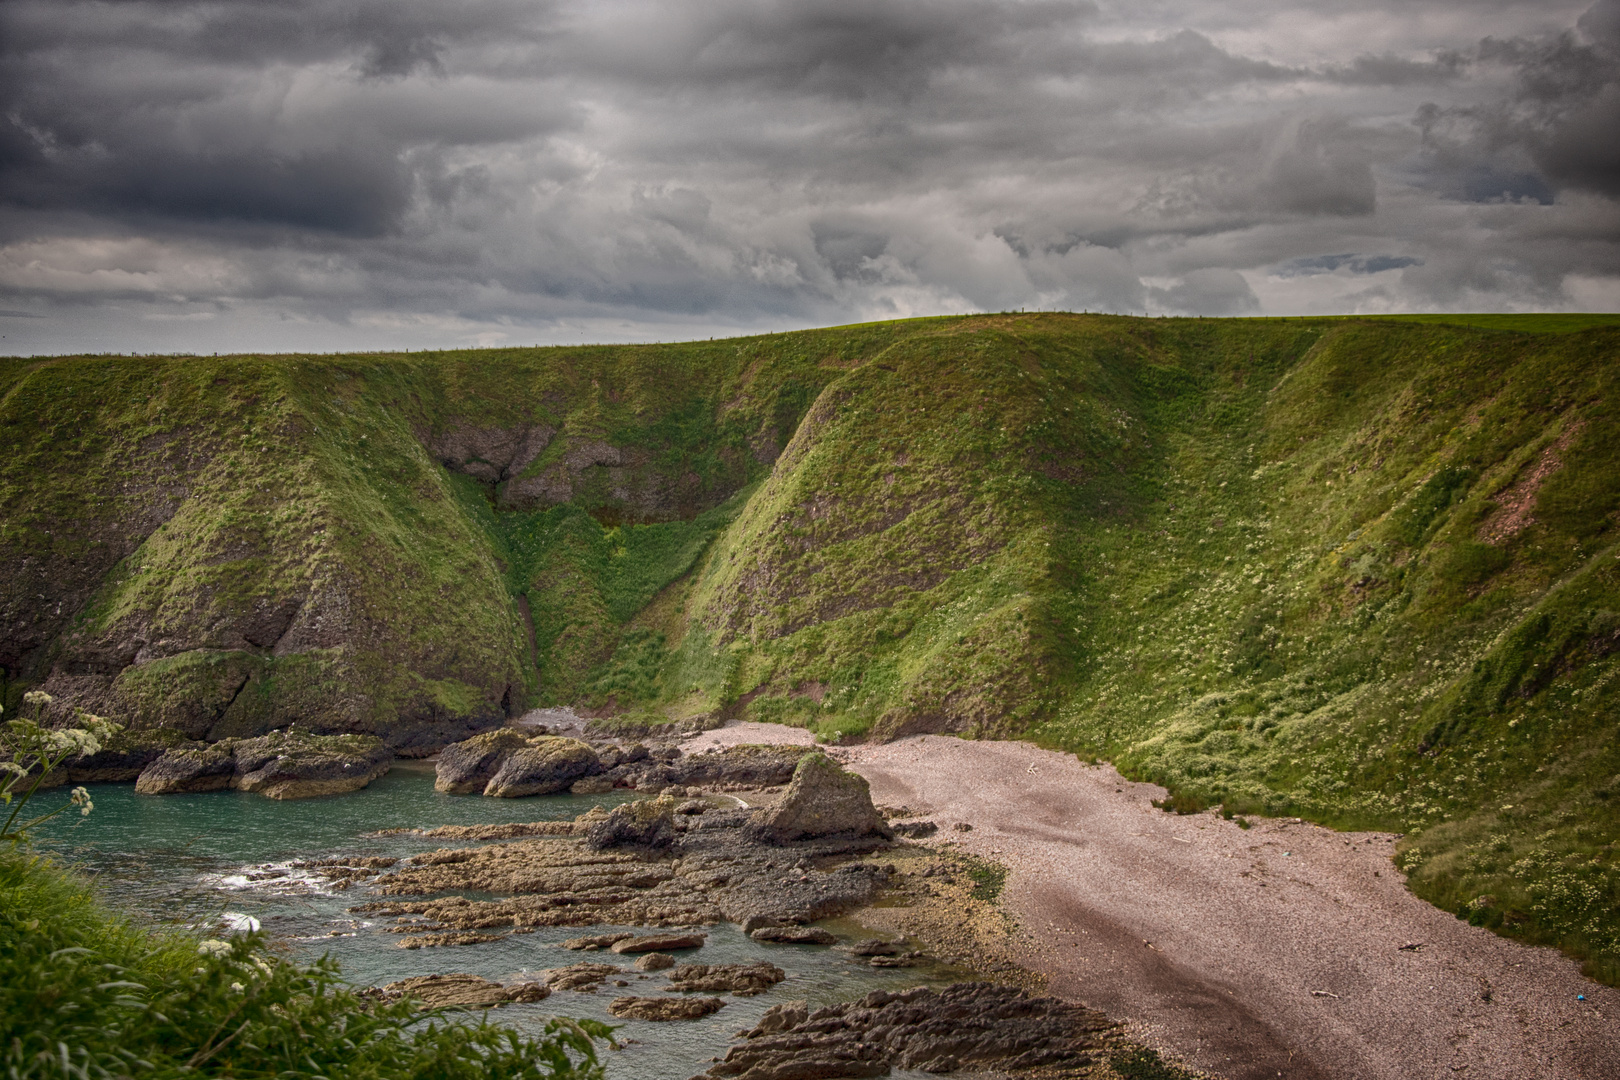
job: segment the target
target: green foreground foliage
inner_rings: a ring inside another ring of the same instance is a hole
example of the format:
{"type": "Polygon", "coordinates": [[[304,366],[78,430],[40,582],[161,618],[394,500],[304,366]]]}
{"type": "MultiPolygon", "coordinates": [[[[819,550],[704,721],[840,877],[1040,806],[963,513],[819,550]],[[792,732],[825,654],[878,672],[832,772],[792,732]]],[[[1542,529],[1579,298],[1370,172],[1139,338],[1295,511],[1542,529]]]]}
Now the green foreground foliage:
{"type": "Polygon", "coordinates": [[[423,1013],[411,1002],[384,1004],[361,999],[343,983],[332,963],[303,968],[266,954],[256,933],[223,943],[181,933],[155,934],[115,917],[100,905],[84,882],[19,846],[0,847],[0,1071],[9,1078],[195,1077],[280,1078],[574,1080],[601,1078],[592,1037],[604,1037],[607,1030],[591,1022],[552,1021],[540,1039],[525,1039],[509,1029],[436,1011],[423,1013]]]}
{"type": "Polygon", "coordinates": [[[313,357],[81,358],[0,361],[0,431],[18,451],[0,462],[0,656],[8,708],[28,686],[138,729],[159,724],[218,739],[285,723],[385,733],[408,723],[493,723],[532,704],[573,703],[648,720],[715,714],[804,724],[830,740],[935,731],[1029,737],[1170,786],[1173,808],[1279,815],[1406,833],[1400,856],[1417,893],[1472,921],[1581,955],[1598,978],[1620,980],[1620,533],[1620,417],[1616,416],[1620,321],[1599,315],[1231,320],[995,315],[918,320],[685,345],[313,357]],[[537,439],[544,447],[522,460],[467,431],[537,439]]]}

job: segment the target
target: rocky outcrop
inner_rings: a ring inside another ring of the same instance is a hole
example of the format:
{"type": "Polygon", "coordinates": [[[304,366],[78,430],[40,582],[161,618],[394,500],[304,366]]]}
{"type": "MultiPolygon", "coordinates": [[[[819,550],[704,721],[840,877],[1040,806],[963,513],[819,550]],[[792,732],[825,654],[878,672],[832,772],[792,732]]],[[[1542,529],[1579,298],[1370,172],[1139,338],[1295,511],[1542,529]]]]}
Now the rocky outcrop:
{"type": "Polygon", "coordinates": [[[659,952],[652,952],[641,955],[632,966],[639,972],[653,972],[667,969],[675,966],[676,962],[674,957],[668,954],[659,952]]]}
{"type": "Polygon", "coordinates": [[[661,797],[657,799],[640,800],[615,807],[605,818],[590,825],[585,835],[585,843],[591,848],[598,850],[627,846],[646,848],[666,848],[675,840],[674,808],[676,804],[673,798],[661,797]]]}
{"type": "Polygon", "coordinates": [[[255,739],[228,739],[209,745],[187,745],[165,751],[142,770],[136,782],[137,793],[154,795],[211,791],[232,787],[278,799],[293,799],[350,792],[363,787],[390,769],[394,754],[379,738],[358,735],[320,736],[286,730],[255,739]]]}
{"type": "Polygon", "coordinates": [[[934,1073],[1042,1070],[1041,1076],[1069,1076],[1091,1065],[1110,1024],[1101,1014],[1050,998],[1033,997],[1018,988],[984,983],[960,983],[938,991],[921,986],[898,994],[877,990],[857,1001],[811,1010],[805,1001],[790,1002],[770,1008],[739,1045],[701,1076],[701,1080],[723,1080],[745,1076],[750,1080],[799,1080],[883,1076],[897,1069],[934,1073]]]}
{"type": "Polygon", "coordinates": [[[761,961],[748,964],[684,964],[672,968],[669,973],[670,989],[683,992],[731,992],[738,996],[753,996],[764,992],[786,978],[783,968],[761,961]]]}
{"type": "Polygon", "coordinates": [[[508,986],[470,974],[455,973],[413,977],[380,987],[380,995],[385,999],[412,998],[426,1007],[492,1007],[511,1002],[535,1002],[543,1000],[552,992],[543,982],[524,982],[508,986]]]}
{"type": "Polygon", "coordinates": [[[724,1006],[725,1002],[718,998],[672,998],[618,997],[609,1004],[608,1012],[616,1018],[664,1021],[699,1019],[712,1014],[724,1006]]]}
{"type": "Polygon", "coordinates": [[[468,794],[482,790],[499,770],[508,755],[517,749],[528,745],[529,737],[516,729],[502,728],[475,736],[444,748],[436,765],[435,790],[450,794],[468,794]]]}
{"type": "Polygon", "coordinates": [[[570,738],[541,736],[510,753],[484,789],[484,795],[505,798],[522,797],[555,793],[567,789],[577,780],[600,769],[600,763],[595,752],[585,743],[570,738]]]}
{"type": "Polygon", "coordinates": [[[575,739],[546,735],[532,736],[513,728],[503,728],[445,747],[436,766],[436,790],[451,794],[468,794],[479,791],[488,796],[513,798],[565,791],[579,779],[601,772],[603,766],[593,748],[575,739]]]}
{"type": "MultiPolygon", "coordinates": [[[[851,859],[889,845],[881,836],[833,837],[767,845],[749,834],[747,810],[718,810],[677,820],[671,798],[625,804],[607,815],[596,810],[573,822],[574,837],[535,837],[475,848],[447,849],[415,855],[382,882],[380,891],[393,899],[356,906],[352,911],[411,919],[406,930],[470,930],[564,926],[629,926],[692,927],[730,920],[749,932],[761,927],[798,926],[842,914],[872,902],[889,883],[893,867],[851,859]],[[615,842],[619,837],[660,838],[666,828],[672,840],[664,847],[615,842]],[[585,841],[592,832],[614,842],[598,848],[585,841]],[[495,894],[493,899],[468,899],[467,893],[495,894]]],[[[618,932],[574,939],[566,944],[577,949],[610,949],[633,935],[618,932]]],[[[646,942],[646,947],[667,951],[673,944],[646,942]]]]}
{"type": "Polygon", "coordinates": [[[236,774],[232,781],[232,787],[280,800],[340,794],[358,790],[390,770],[394,754],[380,739],[367,736],[306,736],[287,733],[274,733],[260,738],[238,741],[234,748],[236,774]]]}
{"type": "Polygon", "coordinates": [[[758,811],[749,825],[753,834],[770,843],[784,843],[801,839],[834,836],[892,836],[891,831],[873,805],[867,781],[858,775],[844,770],[824,754],[811,752],[799,761],[787,791],[776,805],[758,811]]]}
{"type": "Polygon", "coordinates": [[[195,748],[183,747],[167,751],[145,768],[136,781],[136,793],[151,795],[202,792],[229,788],[236,772],[233,742],[227,741],[195,748]]]}
{"type": "MultiPolygon", "coordinates": [[[[619,786],[658,791],[670,786],[701,787],[719,790],[772,787],[789,782],[806,750],[801,746],[763,745],[739,745],[715,752],[684,756],[663,751],[658,754],[622,759],[610,766],[605,751],[603,757],[606,774],[619,786]]],[[[627,753],[634,755],[640,747],[632,747],[627,753]]]]}

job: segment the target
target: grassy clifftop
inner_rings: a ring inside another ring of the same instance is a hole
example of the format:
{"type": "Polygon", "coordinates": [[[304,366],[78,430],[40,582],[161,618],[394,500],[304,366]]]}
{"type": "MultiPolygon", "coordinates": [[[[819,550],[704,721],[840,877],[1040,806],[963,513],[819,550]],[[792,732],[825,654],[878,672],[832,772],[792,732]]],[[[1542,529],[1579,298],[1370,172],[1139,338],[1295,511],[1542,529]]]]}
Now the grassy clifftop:
{"type": "Polygon", "coordinates": [[[941,731],[1028,736],[1166,782],[1184,808],[1204,804],[1408,832],[1403,854],[1419,892],[1476,921],[1574,949],[1612,980],[1620,963],[1620,746],[1614,651],[1620,644],[1620,477],[1614,379],[1620,324],[1606,317],[1222,320],[1006,315],[901,322],[690,345],[305,358],[76,358],[0,361],[0,428],[11,451],[0,464],[0,656],[10,697],[36,683],[98,712],[217,737],[286,724],[384,732],[401,747],[428,747],[541,701],[677,715],[718,712],[810,725],[829,738],[941,731]]]}

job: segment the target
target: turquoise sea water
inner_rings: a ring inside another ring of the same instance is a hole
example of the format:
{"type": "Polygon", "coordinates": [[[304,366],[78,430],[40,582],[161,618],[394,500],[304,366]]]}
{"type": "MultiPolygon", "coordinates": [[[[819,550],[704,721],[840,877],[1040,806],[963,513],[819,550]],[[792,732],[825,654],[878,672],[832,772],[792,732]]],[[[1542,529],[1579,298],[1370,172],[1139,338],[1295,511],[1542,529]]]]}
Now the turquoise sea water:
{"type": "MultiPolygon", "coordinates": [[[[289,865],[296,861],[342,855],[404,856],[462,842],[370,834],[384,829],[571,819],[594,805],[614,805],[632,795],[550,796],[512,800],[446,796],[433,790],[433,766],[406,760],[361,792],[325,798],[280,802],[235,791],[153,797],[137,796],[131,784],[91,785],[95,811],[88,819],[65,813],[42,827],[37,840],[95,877],[111,902],[153,922],[211,928],[250,916],[259,920],[278,948],[303,961],[330,954],[356,985],[376,985],[415,975],[463,971],[503,981],[586,959],[624,964],[627,989],[608,984],[595,994],[557,992],[541,1003],[503,1006],[493,1016],[521,1028],[541,1024],[552,1015],[591,1017],[618,1025],[622,1049],[605,1054],[612,1080],[666,1080],[693,1076],[773,1004],[799,998],[819,1004],[856,997],[875,989],[947,982],[946,973],[927,969],[874,969],[834,949],[754,943],[729,924],[708,928],[708,944],[681,957],[694,962],[729,963],[766,959],[788,971],[788,979],[760,997],[723,996],[727,1007],[702,1020],[662,1023],[614,1020],[605,1009],[617,994],[658,995],[664,976],[642,977],[629,968],[632,958],[561,950],[559,942],[575,935],[612,929],[547,928],[480,945],[406,950],[384,928],[391,920],[372,920],[346,910],[377,897],[365,884],[337,891],[289,865]]],[[[64,795],[59,789],[41,796],[47,806],[64,795]]],[[[858,935],[855,926],[833,925],[834,932],[858,935]]]]}

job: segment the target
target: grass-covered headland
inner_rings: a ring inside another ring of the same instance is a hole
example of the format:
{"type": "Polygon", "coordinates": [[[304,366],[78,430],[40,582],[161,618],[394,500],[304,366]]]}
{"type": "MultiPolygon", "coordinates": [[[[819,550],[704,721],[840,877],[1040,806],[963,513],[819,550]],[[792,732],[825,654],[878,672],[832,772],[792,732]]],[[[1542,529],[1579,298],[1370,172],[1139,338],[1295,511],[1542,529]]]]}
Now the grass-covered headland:
{"type": "Polygon", "coordinates": [[[1406,832],[1401,856],[1418,893],[1473,921],[1582,955],[1599,978],[1620,980],[1620,666],[1619,319],[1597,316],[1238,320],[995,315],[878,324],[684,345],[298,357],[84,357],[0,360],[0,659],[8,708],[29,688],[137,729],[162,726],[212,740],[286,725],[379,733],[411,753],[541,703],[571,703],[646,719],[718,712],[807,725],[829,738],[934,731],[1026,736],[1167,784],[1176,803],[1406,832]]]}

